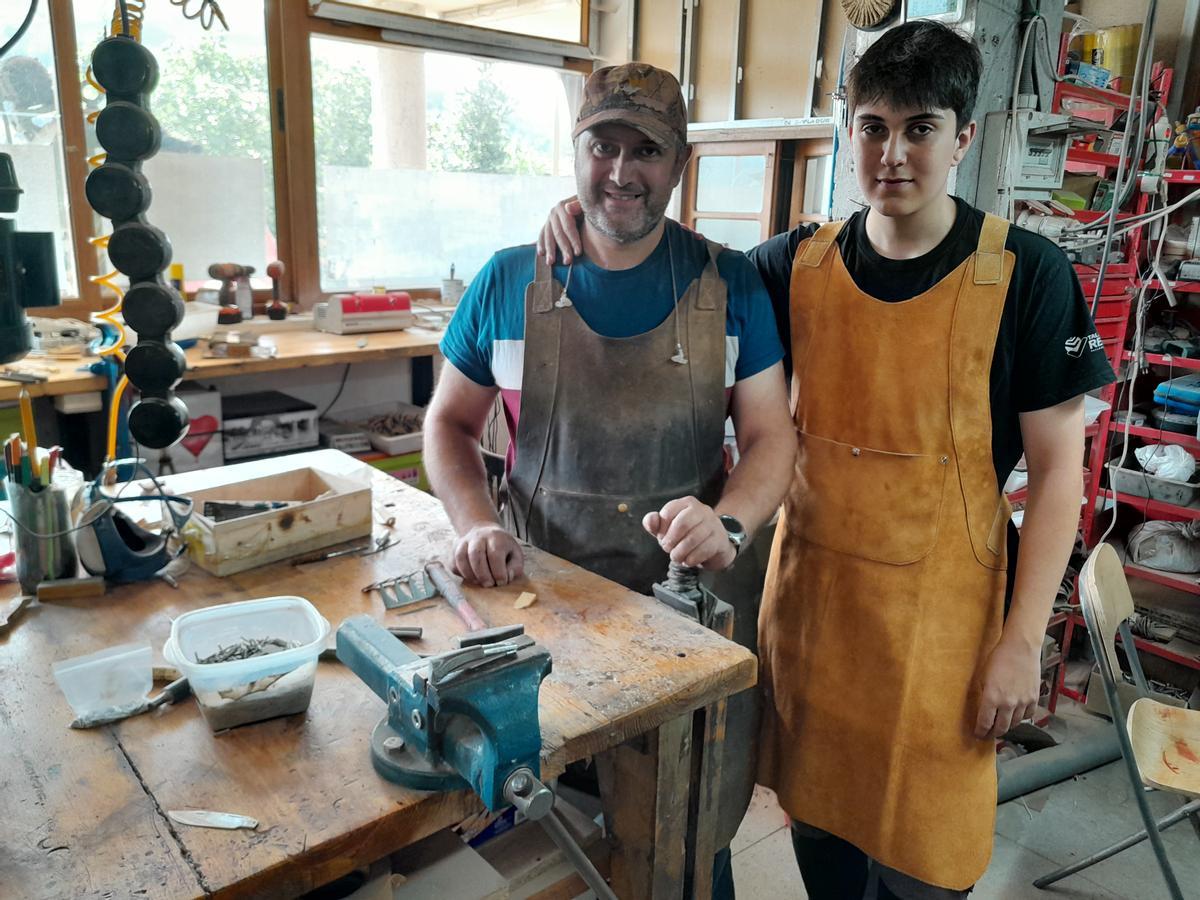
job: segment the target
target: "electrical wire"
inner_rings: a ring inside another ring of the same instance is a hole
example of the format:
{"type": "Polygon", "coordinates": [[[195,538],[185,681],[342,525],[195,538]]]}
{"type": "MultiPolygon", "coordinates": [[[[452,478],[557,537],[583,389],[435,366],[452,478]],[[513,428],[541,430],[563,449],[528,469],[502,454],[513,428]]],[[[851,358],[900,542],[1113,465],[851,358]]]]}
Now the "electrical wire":
{"type": "Polygon", "coordinates": [[[336,393],[333,398],[325,408],[318,416],[318,419],[323,418],[329,413],[340,397],[343,391],[347,381],[348,374],[350,370],[351,364],[347,363],[344,368],[340,384],[336,393]]]}
{"type": "MultiPolygon", "coordinates": [[[[1123,197],[1122,189],[1126,158],[1134,119],[1134,110],[1144,111],[1148,100],[1149,86],[1149,46],[1156,18],[1158,0],[1148,0],[1148,6],[1134,71],[1122,147],[1113,181],[1113,203],[1110,208],[1105,242],[1102,247],[1098,275],[1090,309],[1093,316],[1098,303],[1111,251],[1111,243],[1119,212],[1119,198],[1123,197]],[[1140,105],[1137,99],[1136,90],[1139,84],[1143,84],[1140,105]]],[[[1141,154],[1145,124],[1143,121],[1137,131],[1138,139],[1136,148],[1130,158],[1132,165],[1136,167],[1141,154]]]]}
{"type": "MultiPolygon", "coordinates": [[[[1162,209],[1137,215],[1122,221],[1122,227],[1114,233],[1114,239],[1122,237],[1126,234],[1155,221],[1165,219],[1172,213],[1184,206],[1200,199],[1200,189],[1197,189],[1178,201],[1162,209]]],[[[1106,241],[1107,236],[1090,239],[1066,242],[1060,243],[1064,248],[1075,250],[1093,246],[1097,246],[1106,241]]]]}
{"type": "Polygon", "coordinates": [[[1020,95],[1020,83],[1030,39],[1034,32],[1034,27],[1032,22],[1026,26],[1018,53],[1014,74],[1009,115],[1007,125],[1008,152],[1009,164],[1007,168],[1005,186],[1005,215],[1010,221],[1014,219],[1015,205],[1014,195],[1016,174],[1020,167],[1020,147],[1018,137],[1018,122],[1020,95]]]}
{"type": "Polygon", "coordinates": [[[0,45],[0,58],[2,58],[24,35],[30,26],[38,7],[38,0],[30,0],[30,6],[24,19],[15,32],[3,45],[0,45]]]}
{"type": "MultiPolygon", "coordinates": [[[[1139,375],[1144,354],[1145,322],[1147,307],[1147,289],[1149,281],[1146,276],[1160,267],[1162,251],[1166,241],[1166,228],[1164,227],[1158,239],[1153,262],[1141,275],[1139,281],[1140,285],[1136,303],[1134,340],[1130,373],[1131,377],[1126,387],[1126,412],[1122,432],[1123,439],[1120,457],[1115,465],[1117,469],[1123,468],[1128,452],[1136,383],[1139,375]]],[[[1100,543],[1104,542],[1115,527],[1117,516],[1118,491],[1114,478],[1109,478],[1109,489],[1113,506],[1111,520],[1100,538],[1100,543]]]]}
{"type": "Polygon", "coordinates": [[[219,21],[226,31],[230,30],[228,24],[216,0],[201,0],[200,4],[196,11],[189,13],[189,0],[169,0],[172,4],[180,9],[185,19],[192,20],[199,19],[201,26],[204,30],[211,30],[215,18],[219,21]]]}

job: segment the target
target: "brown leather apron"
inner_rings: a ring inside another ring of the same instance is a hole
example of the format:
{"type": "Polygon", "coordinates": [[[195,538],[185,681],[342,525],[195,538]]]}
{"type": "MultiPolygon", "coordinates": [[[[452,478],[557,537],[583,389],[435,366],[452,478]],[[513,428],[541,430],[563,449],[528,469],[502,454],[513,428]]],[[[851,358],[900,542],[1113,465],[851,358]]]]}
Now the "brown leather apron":
{"type": "Polygon", "coordinates": [[[564,291],[540,255],[525,297],[524,359],[515,466],[508,475],[510,524],[518,538],[644,594],[665,575],[669,559],[641,524],[643,516],[675,498],[694,495],[710,505],[717,501],[724,482],[725,362],[726,287],[714,262],[721,248],[710,244],[710,261],[678,301],[676,311],[651,331],[625,338],[607,338],[591,330],[572,305],[557,304],[564,291]],[[676,348],[675,314],[680,317],[681,341],[690,364],[671,362],[676,348]]]}
{"type": "MultiPolygon", "coordinates": [[[[725,478],[723,446],[727,403],[725,386],[727,290],[715,264],[722,247],[710,242],[707,266],[677,302],[681,340],[689,365],[671,362],[676,350],[676,325],[673,314],[649,332],[626,338],[608,338],[591,330],[571,305],[556,305],[564,291],[540,256],[526,294],[523,374],[515,466],[508,476],[507,525],[516,535],[534,545],[639,592],[650,594],[653,583],[665,579],[669,558],[640,525],[645,514],[676,498],[692,495],[711,505],[719,499],[725,478]]],[[[754,751],[759,709],[757,691],[747,690],[731,698],[727,707],[725,751],[722,756],[718,835],[721,847],[732,839],[752,796],[756,766],[754,751]]],[[[735,608],[735,640],[753,647],[764,566],[754,564],[763,554],[751,553],[715,579],[714,591],[735,608]]]]}
{"type": "Polygon", "coordinates": [[[857,289],[834,242],[841,222],[823,226],[798,252],[790,281],[795,413],[800,454],[768,568],[759,632],[764,707],[759,776],[793,818],[846,839],[880,862],[929,884],[960,890],[971,887],[987,867],[992,847],[996,797],[995,743],[973,738],[981,670],[1001,633],[1006,562],[1005,526],[1011,512],[998,488],[991,454],[990,368],[1014,258],[1004,247],[1008,223],[988,215],[975,253],[927,292],[904,302],[881,302],[857,289]]]}

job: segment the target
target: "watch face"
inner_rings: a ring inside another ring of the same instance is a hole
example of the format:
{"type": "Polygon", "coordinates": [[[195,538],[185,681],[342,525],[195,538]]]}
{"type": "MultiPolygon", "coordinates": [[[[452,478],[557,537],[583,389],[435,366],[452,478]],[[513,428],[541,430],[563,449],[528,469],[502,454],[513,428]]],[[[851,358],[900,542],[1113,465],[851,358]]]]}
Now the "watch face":
{"type": "Polygon", "coordinates": [[[746,536],[745,530],[740,521],[731,516],[725,515],[720,515],[719,519],[724,527],[731,540],[737,543],[742,542],[746,536]]]}

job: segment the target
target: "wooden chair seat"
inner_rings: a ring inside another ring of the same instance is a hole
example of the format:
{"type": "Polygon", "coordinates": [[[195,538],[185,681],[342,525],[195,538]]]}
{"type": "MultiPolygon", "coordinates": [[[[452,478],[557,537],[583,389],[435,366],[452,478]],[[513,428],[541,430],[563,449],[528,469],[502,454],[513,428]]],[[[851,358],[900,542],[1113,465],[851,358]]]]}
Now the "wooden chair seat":
{"type": "Polygon", "coordinates": [[[1200,799],[1200,710],[1189,710],[1167,705],[1148,698],[1140,698],[1130,707],[1127,723],[1135,758],[1143,782],[1150,787],[1200,799]]]}

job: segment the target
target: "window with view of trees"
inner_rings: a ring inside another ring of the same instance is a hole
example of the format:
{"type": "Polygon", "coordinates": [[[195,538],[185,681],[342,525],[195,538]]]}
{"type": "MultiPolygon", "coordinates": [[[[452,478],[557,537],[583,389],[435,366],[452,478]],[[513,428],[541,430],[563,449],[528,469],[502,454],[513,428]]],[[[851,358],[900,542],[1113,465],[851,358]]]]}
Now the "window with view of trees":
{"type": "MultiPolygon", "coordinates": [[[[21,41],[0,62],[0,151],[12,157],[18,180],[23,192],[15,219],[16,227],[26,231],[50,232],[54,235],[60,293],[66,297],[76,297],[79,285],[67,197],[67,175],[65,167],[65,143],[60,102],[56,82],[57,71],[48,8],[42,3],[21,41]]],[[[25,18],[29,7],[23,3],[5,3],[0,5],[0,41],[14,33],[25,18]]]]}
{"type": "MultiPolygon", "coordinates": [[[[272,142],[263,0],[243,0],[223,7],[230,29],[203,30],[197,21],[185,19],[174,6],[149,4],[143,22],[142,43],[155,54],[160,66],[160,80],[150,98],[150,107],[162,127],[162,149],[143,166],[155,196],[147,218],[171,237],[175,261],[184,265],[186,279],[194,285],[207,279],[207,268],[213,262],[230,261],[254,266],[261,277],[267,263],[278,255],[272,158],[272,142]]],[[[106,99],[86,82],[86,68],[92,50],[112,25],[112,3],[73,0],[85,111],[102,108],[106,99]]],[[[86,134],[92,153],[98,150],[91,125],[86,134]]]]}
{"type": "MultiPolygon", "coordinates": [[[[420,290],[438,285],[451,266],[468,279],[498,247],[530,240],[552,203],[573,191],[570,130],[581,89],[585,62],[530,50],[537,64],[491,59],[488,48],[502,19],[534,46],[547,36],[529,23],[573,23],[574,33],[556,40],[584,40],[587,0],[536,0],[459,22],[433,1],[421,7],[465,34],[467,23],[478,27],[463,53],[456,52],[458,31],[435,50],[396,44],[384,26],[337,22],[312,14],[318,5],[289,0],[242,0],[222,6],[229,27],[206,30],[171,3],[145,5],[140,38],[159,60],[160,79],[148,102],[162,129],[161,150],[143,165],[154,194],[147,218],[167,233],[190,290],[205,282],[212,262],[236,262],[256,267],[255,288],[266,291],[265,265],[277,256],[289,264],[283,289],[305,305],[332,291],[379,285],[420,290]]],[[[0,63],[0,150],[14,156],[24,193],[17,223],[20,228],[54,233],[64,306],[58,314],[82,315],[112,303],[96,277],[111,270],[104,252],[88,243],[111,227],[93,214],[84,193],[90,158],[102,155],[87,117],[103,108],[107,99],[87,78],[90,53],[114,28],[113,0],[54,0],[41,4],[30,29],[0,63]]],[[[26,2],[0,4],[0,35],[13,34],[28,10],[26,2]]],[[[386,11],[396,4],[372,0],[357,5],[386,11]]],[[[506,46],[499,55],[526,54],[506,46]]]]}
{"type": "Polygon", "coordinates": [[[317,194],[322,291],[334,291],[397,283],[417,287],[438,285],[452,266],[468,280],[497,248],[531,241],[552,203],[574,192],[571,125],[582,88],[582,75],[542,67],[399,47],[372,47],[316,36],[312,40],[314,121],[316,128],[317,194]],[[321,69],[352,73],[370,88],[365,96],[347,94],[317,77],[321,69]],[[353,151],[331,137],[343,129],[355,135],[353,151]]]}

